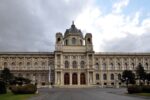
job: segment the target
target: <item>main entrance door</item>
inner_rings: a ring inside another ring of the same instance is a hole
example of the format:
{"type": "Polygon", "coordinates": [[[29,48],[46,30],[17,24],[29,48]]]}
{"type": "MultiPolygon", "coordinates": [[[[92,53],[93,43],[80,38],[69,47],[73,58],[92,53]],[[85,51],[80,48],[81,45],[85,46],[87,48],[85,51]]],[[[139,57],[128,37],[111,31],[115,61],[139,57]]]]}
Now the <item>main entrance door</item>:
{"type": "Polygon", "coordinates": [[[83,73],[81,73],[80,76],[80,84],[82,85],[86,84],[85,74],[83,73]]]}
{"type": "Polygon", "coordinates": [[[77,85],[78,84],[77,73],[73,73],[72,78],[72,83],[73,85],[77,85]]]}
{"type": "Polygon", "coordinates": [[[69,85],[70,84],[70,80],[69,73],[65,73],[64,76],[64,85],[69,85]]]}

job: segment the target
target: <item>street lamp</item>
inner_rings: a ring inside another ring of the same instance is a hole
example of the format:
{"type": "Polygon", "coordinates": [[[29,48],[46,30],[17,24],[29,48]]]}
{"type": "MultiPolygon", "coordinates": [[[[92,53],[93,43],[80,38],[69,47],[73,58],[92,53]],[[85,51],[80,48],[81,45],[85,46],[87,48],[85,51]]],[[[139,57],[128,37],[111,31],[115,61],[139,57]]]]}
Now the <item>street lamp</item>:
{"type": "Polygon", "coordinates": [[[128,77],[125,78],[127,87],[128,87],[128,77]]]}
{"type": "Polygon", "coordinates": [[[147,86],[148,84],[148,80],[146,78],[145,83],[147,86]]]}

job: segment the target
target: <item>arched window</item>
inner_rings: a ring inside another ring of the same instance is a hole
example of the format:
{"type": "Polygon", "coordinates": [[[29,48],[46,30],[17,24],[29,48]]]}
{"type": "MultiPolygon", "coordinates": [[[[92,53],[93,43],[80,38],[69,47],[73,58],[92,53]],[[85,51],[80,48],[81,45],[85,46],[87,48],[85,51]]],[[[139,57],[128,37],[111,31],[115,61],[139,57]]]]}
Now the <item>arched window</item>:
{"type": "Polygon", "coordinates": [[[91,39],[89,38],[87,39],[88,43],[91,43],[91,39]]]}
{"type": "Polygon", "coordinates": [[[31,65],[30,64],[30,62],[27,62],[27,66],[31,65]]]}
{"type": "Polygon", "coordinates": [[[132,68],[134,71],[134,63],[132,63],[132,68]]]}
{"type": "Polygon", "coordinates": [[[113,70],[114,70],[114,67],[112,62],[110,65],[110,69],[113,70]]]}
{"type": "Polygon", "coordinates": [[[145,69],[148,70],[148,63],[146,63],[145,66],[146,66],[145,69]]]}
{"type": "Polygon", "coordinates": [[[65,61],[65,68],[69,68],[69,62],[67,61],[65,61]]]}
{"type": "Polygon", "coordinates": [[[75,45],[76,43],[76,39],[74,38],[72,38],[72,44],[75,45]]]}
{"type": "Polygon", "coordinates": [[[77,62],[75,61],[73,61],[72,66],[73,64],[73,68],[77,68],[77,62]]]}
{"type": "Polygon", "coordinates": [[[81,61],[80,65],[82,69],[83,67],[84,69],[85,64],[84,61],[81,61]]]}
{"type": "Polygon", "coordinates": [[[65,40],[65,45],[68,45],[68,40],[65,40]]]}
{"type": "Polygon", "coordinates": [[[114,74],[111,74],[111,80],[114,80],[114,74]]]}
{"type": "Polygon", "coordinates": [[[69,85],[70,83],[70,77],[69,73],[65,73],[64,76],[64,85],[69,85]]]}
{"type": "Polygon", "coordinates": [[[74,85],[78,84],[78,77],[77,73],[73,73],[72,76],[72,84],[74,85]]]}
{"type": "Polygon", "coordinates": [[[106,63],[103,63],[103,70],[106,70],[106,63]]]}
{"type": "Polygon", "coordinates": [[[19,66],[22,66],[22,62],[19,62],[19,66]]]}
{"type": "Polygon", "coordinates": [[[103,74],[103,79],[106,80],[107,80],[107,75],[105,74],[103,74]]]}
{"type": "Polygon", "coordinates": [[[44,62],[42,62],[42,66],[45,66],[46,63],[44,62]]]}
{"type": "Polygon", "coordinates": [[[15,66],[15,62],[12,62],[12,66],[15,66]]]}
{"type": "Polygon", "coordinates": [[[57,38],[57,43],[58,43],[62,40],[60,38],[57,38]]]}
{"type": "Polygon", "coordinates": [[[95,69],[98,70],[99,68],[99,64],[97,62],[95,65],[95,69]]]}
{"type": "Polygon", "coordinates": [[[118,70],[121,70],[121,66],[119,62],[118,65],[118,70]]]}
{"type": "Polygon", "coordinates": [[[82,39],[81,41],[80,39],[80,44],[83,45],[82,39]]]}
{"type": "Polygon", "coordinates": [[[125,64],[125,70],[127,70],[127,68],[128,64],[126,62],[125,64]]]}
{"type": "Polygon", "coordinates": [[[118,74],[118,80],[121,80],[121,74],[118,74]]]}
{"type": "Polygon", "coordinates": [[[99,74],[96,74],[96,80],[99,80],[99,74]]]}
{"type": "Polygon", "coordinates": [[[35,61],[34,65],[38,65],[37,61],[36,63],[35,61]]]}
{"type": "Polygon", "coordinates": [[[4,67],[8,67],[8,66],[7,62],[4,62],[4,67]]]}

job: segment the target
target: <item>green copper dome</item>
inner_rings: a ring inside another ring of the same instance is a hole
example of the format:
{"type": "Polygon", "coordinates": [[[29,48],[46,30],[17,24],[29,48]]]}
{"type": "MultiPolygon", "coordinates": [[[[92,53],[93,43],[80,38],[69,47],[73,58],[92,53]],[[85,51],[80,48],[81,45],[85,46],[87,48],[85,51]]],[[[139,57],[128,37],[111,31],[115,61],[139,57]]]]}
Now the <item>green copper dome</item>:
{"type": "Polygon", "coordinates": [[[80,29],[77,29],[75,25],[74,26],[74,21],[69,29],[66,29],[65,34],[64,32],[64,37],[70,36],[74,35],[72,36],[81,36],[83,39],[83,35],[80,29]]]}

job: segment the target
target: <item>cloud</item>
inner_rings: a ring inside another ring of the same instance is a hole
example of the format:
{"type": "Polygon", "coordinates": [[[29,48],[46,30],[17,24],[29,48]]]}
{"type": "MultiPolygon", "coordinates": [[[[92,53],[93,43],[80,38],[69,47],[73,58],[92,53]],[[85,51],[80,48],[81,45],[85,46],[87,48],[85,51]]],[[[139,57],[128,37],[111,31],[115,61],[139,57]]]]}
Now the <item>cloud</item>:
{"type": "Polygon", "coordinates": [[[50,0],[12,0],[14,1],[6,0],[1,0],[0,3],[0,51],[50,51],[54,50],[55,40],[55,33],[61,31],[59,32],[64,32],[66,28],[70,27],[71,22],[78,14],[83,8],[83,4],[87,4],[85,0],[80,1],[80,0],[76,1],[72,0],[54,0],[56,1],[50,0]]]}
{"type": "Polygon", "coordinates": [[[119,0],[119,2],[114,3],[113,6],[113,12],[115,13],[119,13],[123,11],[121,10],[129,4],[129,0],[119,0]]]}
{"type": "Polygon", "coordinates": [[[115,40],[109,41],[105,41],[105,44],[107,44],[107,45],[103,45],[104,50],[107,52],[113,52],[111,51],[116,52],[149,52],[150,48],[147,43],[149,43],[150,38],[150,34],[146,34],[146,33],[141,36],[137,35],[130,35],[132,34],[125,36],[127,37],[121,38],[119,38],[115,40]]]}
{"type": "Polygon", "coordinates": [[[149,17],[145,17],[144,19],[141,19],[141,15],[143,15],[143,13],[139,10],[130,14],[125,14],[121,11],[129,4],[129,0],[120,0],[120,2],[114,3],[113,6],[112,11],[106,14],[103,13],[103,12],[98,5],[93,3],[93,5],[87,6],[87,7],[76,19],[77,24],[84,30],[85,30],[88,32],[92,32],[93,36],[93,42],[95,50],[96,51],[98,52],[103,51],[103,52],[108,51],[112,51],[118,52],[116,51],[128,52],[133,51],[131,52],[138,51],[146,51],[150,50],[150,48],[147,48],[148,44],[146,42],[150,41],[147,39],[149,38],[147,34],[150,32],[150,21],[149,17]],[[142,42],[134,42],[137,41],[141,41],[142,38],[142,42]],[[95,15],[92,13],[96,12],[96,14],[95,15]],[[143,49],[141,49],[137,47],[141,47],[143,49]]]}
{"type": "Polygon", "coordinates": [[[101,5],[95,0],[54,0],[56,1],[50,0],[12,0],[14,1],[7,0],[1,0],[0,3],[0,51],[53,51],[55,46],[55,33],[60,32],[64,33],[65,29],[70,27],[72,20],[76,19],[75,22],[77,28],[81,29],[83,33],[90,32],[93,34],[93,43],[95,52],[106,51],[122,51],[126,52],[133,51],[131,52],[138,51],[146,51],[150,50],[148,46],[148,42],[150,41],[148,33],[150,32],[150,22],[149,13],[144,13],[138,9],[134,12],[126,13],[125,15],[124,11],[130,4],[130,0],[117,0],[117,2],[113,2],[112,6],[112,10],[105,13],[104,9],[101,9],[101,5]],[[147,14],[149,16],[143,16],[147,14]]]}

